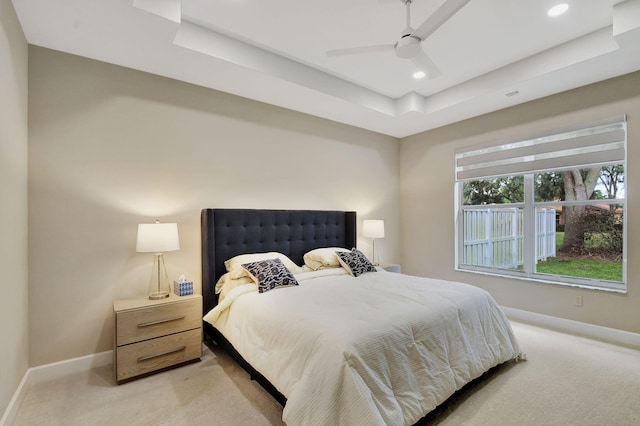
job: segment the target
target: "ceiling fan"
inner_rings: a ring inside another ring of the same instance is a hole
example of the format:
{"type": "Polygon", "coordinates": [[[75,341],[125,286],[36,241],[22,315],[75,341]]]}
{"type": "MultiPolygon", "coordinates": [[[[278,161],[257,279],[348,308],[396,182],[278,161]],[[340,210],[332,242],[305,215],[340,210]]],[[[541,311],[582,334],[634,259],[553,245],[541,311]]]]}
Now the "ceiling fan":
{"type": "Polygon", "coordinates": [[[327,51],[326,53],[329,57],[388,51],[394,50],[397,57],[410,60],[431,79],[441,75],[441,72],[428,55],[422,50],[421,43],[423,41],[433,33],[471,0],[447,0],[430,16],[416,29],[411,27],[411,16],[410,7],[413,0],[400,0],[406,5],[406,18],[407,26],[401,33],[399,40],[395,44],[383,45],[377,45],[340,49],[327,51]]]}

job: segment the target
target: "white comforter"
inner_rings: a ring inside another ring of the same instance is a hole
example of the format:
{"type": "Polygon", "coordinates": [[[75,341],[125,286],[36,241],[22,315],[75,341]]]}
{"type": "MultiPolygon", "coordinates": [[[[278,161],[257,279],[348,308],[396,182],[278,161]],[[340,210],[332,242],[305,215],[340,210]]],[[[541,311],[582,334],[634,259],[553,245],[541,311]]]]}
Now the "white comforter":
{"type": "Polygon", "coordinates": [[[492,367],[519,356],[520,349],[507,319],[492,297],[482,289],[465,284],[385,272],[367,273],[355,278],[342,273],[330,276],[332,272],[297,274],[300,286],[281,288],[259,294],[254,285],[243,285],[232,290],[223,301],[203,318],[217,328],[249,363],[266,377],[288,400],[283,412],[283,420],[289,425],[412,425],[464,385],[492,367]]]}

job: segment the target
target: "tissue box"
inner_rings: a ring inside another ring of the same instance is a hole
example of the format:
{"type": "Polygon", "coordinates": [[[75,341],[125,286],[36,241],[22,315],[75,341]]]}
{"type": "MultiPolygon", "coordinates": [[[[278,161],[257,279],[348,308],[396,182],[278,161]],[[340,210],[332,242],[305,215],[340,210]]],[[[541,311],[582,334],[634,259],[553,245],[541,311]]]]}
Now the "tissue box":
{"type": "Polygon", "coordinates": [[[179,296],[184,296],[193,294],[193,282],[191,281],[174,281],[174,293],[179,296]]]}

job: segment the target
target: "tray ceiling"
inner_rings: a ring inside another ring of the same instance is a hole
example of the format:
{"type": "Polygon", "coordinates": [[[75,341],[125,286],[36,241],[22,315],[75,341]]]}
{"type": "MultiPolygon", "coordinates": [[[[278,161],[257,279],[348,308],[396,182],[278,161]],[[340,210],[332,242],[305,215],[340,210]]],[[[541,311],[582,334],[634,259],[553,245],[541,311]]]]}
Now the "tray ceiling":
{"type": "MultiPolygon", "coordinates": [[[[411,76],[418,68],[410,61],[396,57],[393,51],[333,57],[326,56],[328,50],[371,45],[395,44],[405,26],[405,6],[401,0],[113,0],[109,1],[67,0],[12,0],[29,43],[196,84],[397,137],[403,137],[524,102],[632,72],[640,69],[640,0],[564,0],[570,10],[552,19],[545,12],[558,1],[472,0],[420,45],[442,72],[437,78],[416,80],[411,76]]],[[[412,27],[416,27],[441,6],[444,0],[413,0],[411,5],[412,27]]]]}

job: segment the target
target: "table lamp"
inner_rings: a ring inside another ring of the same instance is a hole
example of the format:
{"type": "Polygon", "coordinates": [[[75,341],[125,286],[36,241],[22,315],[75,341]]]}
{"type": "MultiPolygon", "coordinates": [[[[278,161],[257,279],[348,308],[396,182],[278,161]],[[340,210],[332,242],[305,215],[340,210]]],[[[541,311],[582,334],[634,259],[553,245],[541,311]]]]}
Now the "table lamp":
{"type": "Polygon", "coordinates": [[[161,223],[157,220],[152,224],[138,224],[136,252],[148,252],[155,253],[154,260],[149,287],[149,299],[153,300],[162,299],[170,296],[170,287],[167,273],[164,261],[163,252],[180,250],[178,231],[176,223],[161,223]]]}
{"type": "Polygon", "coordinates": [[[373,248],[372,255],[372,261],[374,265],[379,265],[379,263],[376,259],[375,242],[377,238],[385,238],[384,225],[384,220],[363,220],[363,226],[362,233],[363,237],[372,239],[373,248]]]}

